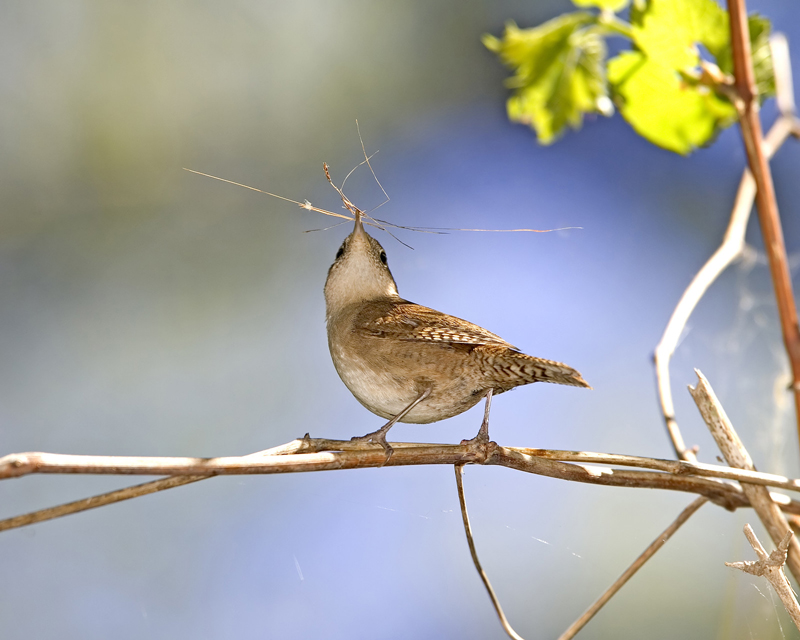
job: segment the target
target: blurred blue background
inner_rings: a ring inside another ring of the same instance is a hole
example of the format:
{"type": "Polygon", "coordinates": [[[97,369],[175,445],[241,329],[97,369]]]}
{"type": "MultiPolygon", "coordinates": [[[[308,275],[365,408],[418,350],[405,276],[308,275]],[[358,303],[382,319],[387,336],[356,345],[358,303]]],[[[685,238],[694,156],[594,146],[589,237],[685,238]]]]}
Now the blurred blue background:
{"type": "MultiPolygon", "coordinates": [[[[673,457],[658,412],[650,357],[679,295],[722,237],[745,159],[737,130],[728,130],[711,148],[684,159],[645,144],[619,117],[594,119],[550,148],[538,146],[530,130],[506,122],[504,70],[479,41],[483,32],[498,34],[507,18],[529,27],[573,8],[568,2],[390,1],[68,2],[5,2],[0,33],[0,454],[33,450],[90,454],[219,456],[251,453],[304,435],[350,438],[383,423],[359,405],[336,376],[326,348],[322,288],[328,266],[348,228],[305,234],[332,220],[269,197],[184,172],[186,166],[335,210],[341,205],[321,172],[326,160],[338,182],[362,159],[355,119],[390,201],[379,214],[402,226],[583,228],[547,234],[398,234],[414,251],[380,233],[402,296],[483,325],[533,355],[564,361],[580,370],[594,391],[538,384],[501,396],[493,405],[491,434],[501,444],[673,457]]],[[[424,467],[219,479],[1,534],[0,619],[4,638],[504,638],[468,555],[450,467],[424,467]]],[[[470,467],[465,482],[479,552],[512,624],[526,637],[556,637],[693,498],[689,495],[577,485],[493,468],[470,467]]],[[[761,470],[800,476],[787,369],[758,229],[751,225],[752,258],[727,271],[698,308],[671,366],[679,423],[706,463],[718,455],[685,389],[697,366],[708,376],[761,470]]],[[[585,629],[585,638],[782,638],[795,632],[766,583],[726,568],[722,562],[753,558],[740,529],[756,516],[705,506],[585,629]]],[[[126,486],[130,478],[39,476],[0,483],[0,518],[126,486]]],[[[800,246],[800,149],[790,140],[773,163],[789,253],[800,246]]],[[[452,442],[475,435],[481,407],[440,424],[396,426],[393,439],[452,442]]],[[[800,14],[792,2],[750,1],[789,36],[795,70],[800,69],[800,14]]],[[[368,210],[384,198],[364,167],[348,181],[348,195],[368,210]]],[[[767,126],[776,113],[770,101],[763,111],[767,126]]]]}

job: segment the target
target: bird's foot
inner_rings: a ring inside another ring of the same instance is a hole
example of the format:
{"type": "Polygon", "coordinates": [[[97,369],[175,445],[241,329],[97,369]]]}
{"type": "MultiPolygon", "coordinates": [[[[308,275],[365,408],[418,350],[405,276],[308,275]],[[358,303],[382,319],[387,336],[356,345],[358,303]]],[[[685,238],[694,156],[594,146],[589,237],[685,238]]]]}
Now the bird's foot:
{"type": "Polygon", "coordinates": [[[462,440],[460,444],[465,446],[477,456],[476,462],[482,464],[486,461],[497,446],[496,442],[491,441],[488,435],[488,431],[481,430],[474,438],[462,440]]]}
{"type": "Polygon", "coordinates": [[[488,444],[490,441],[488,430],[488,421],[485,419],[480,428],[477,434],[474,438],[468,440],[466,439],[461,441],[461,445],[474,445],[479,446],[488,444]]]}
{"type": "Polygon", "coordinates": [[[490,443],[490,439],[487,433],[483,433],[479,432],[474,438],[470,439],[465,439],[460,442],[462,446],[466,445],[470,445],[477,446],[486,445],[490,443]]]}
{"type": "Polygon", "coordinates": [[[376,444],[380,445],[384,450],[386,454],[386,458],[383,464],[385,465],[390,459],[393,453],[393,449],[386,439],[386,430],[382,429],[367,434],[363,436],[351,438],[351,442],[362,442],[376,444]]]}

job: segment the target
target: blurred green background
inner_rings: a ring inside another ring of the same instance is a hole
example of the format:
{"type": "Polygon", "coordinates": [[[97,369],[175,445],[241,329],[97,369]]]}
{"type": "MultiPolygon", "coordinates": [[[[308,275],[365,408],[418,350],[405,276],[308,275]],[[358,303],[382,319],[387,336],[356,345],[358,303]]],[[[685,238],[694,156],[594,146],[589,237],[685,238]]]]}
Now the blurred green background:
{"type": "MultiPolygon", "coordinates": [[[[326,160],[338,182],[362,159],[355,120],[390,200],[379,213],[397,224],[456,227],[583,227],[551,234],[400,234],[414,251],[380,233],[402,296],[484,325],[529,353],[578,367],[595,391],[539,385],[503,395],[493,404],[492,436],[502,444],[673,457],[657,411],[650,355],[683,288],[721,239],[745,160],[737,130],[726,131],[713,147],[682,159],[639,140],[620,118],[593,120],[552,147],[539,147],[530,131],[505,121],[504,69],[480,43],[482,33],[499,33],[506,19],[530,27],[572,8],[568,2],[389,1],[69,2],[4,0],[0,8],[0,454],[33,450],[90,454],[214,456],[248,454],[304,435],[350,438],[382,424],[355,401],[336,376],[326,346],[322,284],[347,227],[306,234],[332,220],[260,194],[184,172],[189,167],[335,210],[341,205],[321,172],[326,160]]],[[[468,555],[451,468],[432,467],[217,479],[0,535],[2,638],[504,638],[468,555]]],[[[556,637],[693,498],[687,495],[575,485],[494,468],[467,468],[466,485],[478,550],[511,622],[524,637],[556,637]]],[[[715,462],[716,451],[685,389],[697,366],[707,375],[762,470],[800,476],[786,366],[758,231],[753,227],[751,257],[726,273],[698,308],[672,366],[679,422],[704,462],[715,462]]],[[[756,516],[705,506],[583,632],[585,638],[780,638],[797,636],[765,582],[727,569],[722,562],[753,558],[740,529],[756,516]]],[[[41,476],[0,483],[1,518],[131,484],[124,478],[41,476]]],[[[775,158],[774,172],[789,250],[797,265],[800,150],[791,141],[775,158]]],[[[476,433],[482,408],[436,425],[400,425],[391,434],[397,440],[457,442],[476,433]]],[[[749,2],[798,43],[800,20],[792,2],[749,2]]],[[[368,210],[384,199],[368,172],[360,168],[347,183],[351,200],[368,210]]],[[[765,104],[764,122],[774,119],[774,105],[765,104]]]]}

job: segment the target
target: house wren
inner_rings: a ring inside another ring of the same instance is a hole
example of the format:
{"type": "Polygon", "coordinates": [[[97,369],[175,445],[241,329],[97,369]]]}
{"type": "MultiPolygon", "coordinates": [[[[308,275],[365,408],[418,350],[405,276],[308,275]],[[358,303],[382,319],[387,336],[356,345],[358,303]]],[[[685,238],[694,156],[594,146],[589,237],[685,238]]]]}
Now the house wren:
{"type": "Polygon", "coordinates": [[[380,243],[366,232],[362,223],[362,213],[341,195],[355,216],[355,229],[343,242],[328,273],[324,288],[328,341],[333,364],[345,385],[365,408],[389,421],[379,429],[362,437],[353,439],[381,444],[389,457],[391,450],[385,435],[396,422],[427,424],[458,415],[486,398],[484,418],[474,442],[488,442],[488,418],[492,396],[525,384],[547,382],[590,388],[578,372],[565,364],[526,355],[498,336],[472,323],[402,299],[387,263],[387,256],[380,243]]]}

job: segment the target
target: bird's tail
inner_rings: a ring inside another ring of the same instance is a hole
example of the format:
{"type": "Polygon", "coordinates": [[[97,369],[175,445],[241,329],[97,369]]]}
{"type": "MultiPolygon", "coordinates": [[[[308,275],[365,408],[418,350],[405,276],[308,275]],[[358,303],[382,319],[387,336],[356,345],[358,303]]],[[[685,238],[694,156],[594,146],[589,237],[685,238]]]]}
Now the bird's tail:
{"type": "Polygon", "coordinates": [[[528,382],[546,382],[587,388],[591,388],[578,371],[562,363],[526,355],[525,353],[514,354],[519,373],[528,382]]]}

